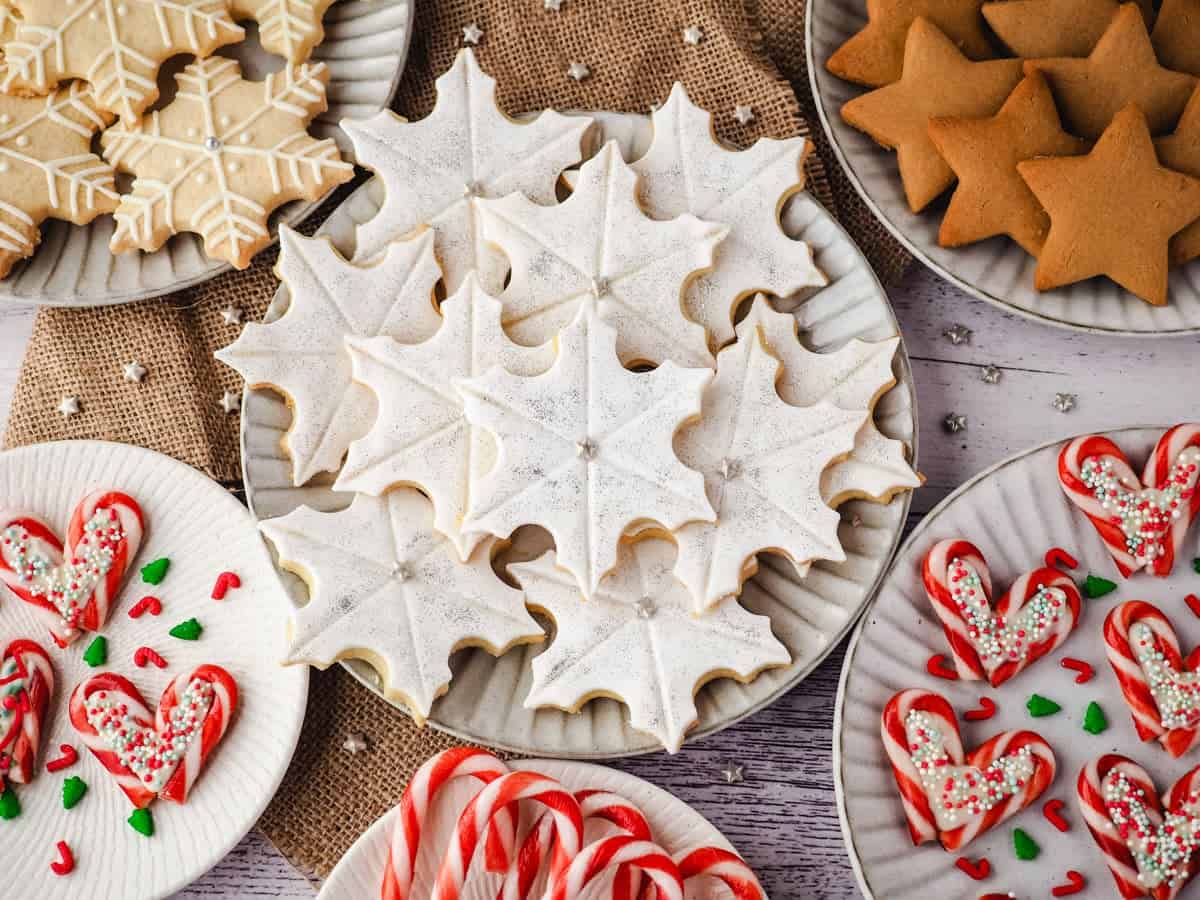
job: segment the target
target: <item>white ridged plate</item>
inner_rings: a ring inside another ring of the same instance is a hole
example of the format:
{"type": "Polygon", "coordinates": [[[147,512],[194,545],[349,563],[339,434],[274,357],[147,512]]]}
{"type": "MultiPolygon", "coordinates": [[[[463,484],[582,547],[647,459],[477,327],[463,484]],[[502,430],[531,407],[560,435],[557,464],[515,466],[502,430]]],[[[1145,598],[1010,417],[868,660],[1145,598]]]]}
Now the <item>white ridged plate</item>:
{"type": "MultiPolygon", "coordinates": [[[[699,723],[690,740],[729,726],[771,703],[809,674],[849,629],[874,588],[898,542],[911,497],[906,492],[885,506],[856,501],[843,504],[840,536],[848,559],[842,564],[816,563],[806,581],[797,579],[789,562],[764,555],[760,572],[747,586],[741,598],[751,611],[771,616],[776,636],[787,646],[794,660],[790,666],[766,672],[748,686],[726,678],[708,683],[698,694],[699,723]],[[858,528],[849,524],[856,515],[862,522],[858,528]]],[[[462,738],[531,755],[541,754],[575,758],[603,758],[659,750],[653,738],[629,728],[623,707],[609,698],[592,701],[576,716],[550,709],[526,710],[521,703],[531,684],[530,661],[542,648],[525,644],[497,660],[482,650],[466,649],[451,660],[455,676],[448,693],[434,705],[429,723],[462,738]]],[[[853,337],[879,341],[899,332],[884,291],[861,253],[837,223],[805,192],[791,199],[784,213],[785,231],[813,244],[816,261],[832,284],[798,305],[795,311],[807,343],[815,350],[834,350],[853,337]]],[[[245,393],[242,418],[243,467],[249,505],[261,519],[283,515],[302,504],[328,511],[347,507],[352,495],[330,490],[331,477],[322,476],[300,489],[292,486],[290,464],[280,445],[292,418],[287,405],[271,391],[253,390],[245,393]]],[[[893,364],[898,383],[876,407],[876,421],[884,434],[907,442],[915,453],[915,396],[907,357],[902,345],[893,364]]],[[[373,179],[350,196],[320,228],[345,255],[353,249],[355,224],[367,221],[378,212],[382,187],[373,179]]],[[[648,118],[602,114],[606,132],[621,141],[623,151],[632,158],[644,150],[649,136],[648,118]]],[[[354,659],[343,664],[378,694],[380,682],[371,666],[354,659]]],[[[284,571],[282,577],[298,603],[306,602],[307,591],[300,579],[284,571]]],[[[282,315],[289,300],[282,286],[265,317],[270,320],[282,315]]]]}
{"type": "MultiPolygon", "coordinates": [[[[611,791],[630,799],[646,816],[657,842],[673,855],[708,845],[737,851],[712,824],[686,803],[646,781],[616,770],[585,763],[538,759],[512,762],[512,769],[534,771],[556,779],[573,792],[589,788],[611,791]]],[[[328,877],[317,900],[361,900],[378,896],[388,854],[388,841],[397,813],[395,807],[375,822],[354,844],[328,877]]],[[[459,779],[449,784],[431,807],[419,853],[412,897],[429,897],[443,852],[450,843],[459,815],[479,788],[471,779],[459,779]]],[[[483,872],[477,863],[460,894],[463,900],[495,900],[502,878],[483,872]]],[[[686,883],[686,900],[722,900],[731,896],[726,887],[710,878],[695,878],[686,883]]],[[[587,843],[616,831],[610,826],[590,821],[584,837],[587,843]]],[[[610,877],[601,877],[584,893],[589,900],[607,896],[610,877]]],[[[544,808],[528,802],[522,806],[523,826],[527,827],[544,808]]],[[[539,897],[541,878],[530,894],[539,897]]]]}
{"type": "MultiPolygon", "coordinates": [[[[1085,763],[1106,752],[1120,752],[1142,763],[1163,790],[1198,761],[1196,752],[1174,761],[1155,743],[1140,743],[1104,651],[1102,632],[1105,615],[1120,602],[1142,598],[1160,607],[1173,622],[1186,649],[1200,643],[1200,622],[1182,602],[1186,593],[1200,592],[1200,580],[1190,563],[1200,550],[1200,526],[1193,530],[1172,575],[1165,580],[1143,575],[1123,583],[1092,525],[1063,496],[1057,480],[1057,456],[1064,440],[1004,460],[960,487],[922,521],[908,539],[850,643],[843,671],[834,726],[834,771],[846,847],[865,896],[893,900],[973,900],[982,893],[1013,891],[1017,897],[1048,897],[1052,886],[1064,882],[1067,868],[1077,869],[1088,881],[1087,897],[1115,897],[1115,886],[1079,814],[1074,792],[1077,776],[1085,763]],[[977,839],[957,855],[944,852],[936,843],[912,848],[898,795],[880,738],[880,715],[890,696],[912,686],[936,691],[946,696],[958,713],[965,744],[971,749],[999,731],[1025,727],[1041,733],[1053,747],[1058,762],[1057,779],[1035,805],[977,839]],[[1079,624],[1063,646],[996,690],[981,682],[949,682],[926,674],[927,658],[950,650],[921,586],[919,565],[934,542],[959,535],[976,544],[989,562],[997,599],[1016,575],[1041,565],[1047,549],[1060,545],[1081,562],[1072,576],[1081,581],[1089,572],[1119,583],[1119,590],[1099,599],[1084,599],[1079,624]],[[1019,862],[1013,854],[1011,832],[1016,826],[1025,829],[1042,848],[1037,862],[1019,862]],[[994,872],[988,880],[975,883],[954,866],[960,855],[988,858],[994,872]],[[1071,830],[1061,834],[1043,818],[1040,806],[1052,797],[1063,799],[1071,830]],[[1095,699],[1110,723],[1107,731],[1095,736],[1081,730],[1085,707],[1095,699]],[[1033,719],[1023,705],[1035,691],[1064,707],[1057,715],[1033,719]],[[1068,655],[1092,664],[1096,677],[1081,686],[1059,662],[1068,655]],[[961,717],[986,694],[999,708],[990,720],[972,723],[961,717]]],[[[1137,472],[1165,427],[1121,429],[1107,433],[1126,451],[1137,472]]]]}
{"type": "Polygon", "coordinates": [[[56,678],[37,775],[31,784],[16,787],[23,811],[16,820],[2,822],[5,896],[57,900],[147,900],[173,894],[214,866],[253,826],[276,791],[295,750],[307,703],[307,670],[279,666],[288,604],[252,517],[227,491],[186,465],[145,449],[111,443],[78,441],[44,444],[0,453],[0,506],[32,511],[63,535],[72,508],[89,490],[108,486],[129,492],[142,506],[147,525],[142,546],[103,633],[108,640],[108,664],[93,671],[81,658],[91,639],[87,634],[65,651],[55,648],[30,607],[0,587],[0,649],[19,636],[36,639],[51,656],[56,678]],[[236,678],[240,696],[237,716],[201,774],[185,806],[159,800],[151,806],[157,833],[147,840],[125,823],[133,807],[109,774],[84,747],[68,718],[68,702],[75,685],[92,674],[108,670],[129,677],[153,708],[174,673],[205,662],[220,664],[236,678]],[[49,868],[59,840],[66,840],[75,853],[76,869],[69,877],[56,877],[49,868]],[[88,782],[88,792],[73,810],[64,810],[61,799],[62,782],[73,774],[88,782]],[[61,743],[73,744],[80,756],[77,765],[54,775],[44,771],[45,760],[58,756],[61,743]],[[243,585],[220,603],[209,598],[216,577],[222,570],[236,571],[243,585]],[[140,582],[139,568],[164,555],[172,561],[166,578],[155,588],[140,582]],[[165,670],[134,667],[133,652],[142,645],[157,649],[169,664],[165,670]],[[168,629],[194,616],[205,628],[200,639],[192,643],[167,636],[168,629]],[[162,600],[162,615],[129,619],[130,606],[150,592],[162,600]]]}
{"type": "MultiPolygon", "coordinates": [[[[121,304],[154,297],[198,284],[232,269],[227,263],[206,257],[199,236],[191,233],[176,234],[156,253],[111,254],[108,246],[115,226],[112,216],[105,215],[84,227],[53,219],[44,224],[42,241],[32,259],[18,263],[8,277],[0,280],[0,304],[8,302],[77,307],[121,304]]],[[[329,66],[328,109],[315,118],[309,130],[315,137],[334,139],[345,159],[353,161],[352,145],[338,125],[343,118],[363,119],[388,106],[396,91],[408,51],[416,0],[339,0],[330,6],[324,17],[325,39],[313,51],[311,59],[329,66]]],[[[257,26],[245,21],[247,41],[220,49],[217,54],[237,58],[247,79],[258,80],[283,67],[283,59],[263,50],[257,40],[257,26]]],[[[272,233],[280,222],[297,225],[321,204],[293,200],[270,217],[272,233]]],[[[160,73],[159,84],[165,98],[175,95],[174,75],[183,64],[171,64],[160,73]]]]}
{"type": "Polygon", "coordinates": [[[942,277],[971,294],[1006,309],[1056,326],[1126,335],[1167,335],[1200,332],[1200,261],[1171,270],[1169,305],[1155,308],[1102,277],[1039,294],[1033,287],[1034,259],[1008,238],[997,238],[960,248],[941,248],[936,241],[945,201],[938,201],[918,216],[908,210],[894,154],[841,120],[840,108],[867,89],[835,77],[824,66],[837,47],[866,24],[864,0],[807,0],[806,41],[810,80],[820,120],[849,179],[874,214],[913,254],[942,277]]]}

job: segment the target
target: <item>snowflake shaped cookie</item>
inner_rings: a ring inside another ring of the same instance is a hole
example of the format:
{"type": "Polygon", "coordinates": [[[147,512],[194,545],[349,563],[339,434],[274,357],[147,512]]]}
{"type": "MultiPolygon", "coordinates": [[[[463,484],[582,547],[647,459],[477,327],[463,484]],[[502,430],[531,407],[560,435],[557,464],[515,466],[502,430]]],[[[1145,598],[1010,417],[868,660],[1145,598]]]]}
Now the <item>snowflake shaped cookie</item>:
{"type": "Polygon", "coordinates": [[[158,249],[173,234],[189,230],[202,235],[206,255],[245,269],[256,252],[271,243],[267,220],[273,209],[293,199],[317,200],[353,176],[353,167],[341,159],[333,140],[316,140],[305,131],[312,117],[326,108],[326,85],[330,76],[325,64],[303,65],[268,75],[262,83],[243,80],[237,62],[220,57],[190,63],[177,77],[178,91],[172,103],[133,125],[117,124],[102,137],[103,154],[120,170],[135,175],[132,192],[123,196],[115,215],[117,226],[110,245],[113,252],[158,249]]]}
{"type": "Polygon", "coordinates": [[[827,284],[826,279],[814,264],[810,245],[787,237],[780,224],[780,214],[787,199],[803,187],[803,163],[812,146],[804,137],[785,140],[761,139],[744,152],[725,149],[714,136],[710,114],[692,103],[680,83],[675,84],[667,102],[653,114],[653,140],[646,154],[633,165],[646,211],[655,218],[667,219],[686,213],[728,225],[730,232],[715,254],[713,270],[694,279],[685,296],[685,308],[690,317],[704,326],[718,347],[734,338],[733,317],[740,300],[759,290],[785,297],[802,288],[827,284]]]}
{"type": "Polygon", "coordinates": [[[850,453],[867,411],[847,412],[825,402],[806,408],[792,407],[781,399],[775,387],[781,367],[778,359],[769,352],[758,328],[747,328],[738,341],[719,352],[716,377],[706,391],[701,419],[681,432],[676,444],[682,463],[704,474],[708,497],[718,517],[715,523],[692,522],[674,533],[679,550],[675,576],[691,591],[698,612],[740,592],[743,580],[756,570],[755,554],[767,550],[786,556],[803,575],[812,559],[845,559],[837,534],[839,516],[821,500],[821,474],[830,464],[850,453]]]}
{"type": "Polygon", "coordinates": [[[688,730],[699,720],[694,696],[704,683],[718,677],[733,677],[747,683],[765,669],[789,664],[791,655],[772,633],[769,618],[749,613],[730,598],[698,617],[694,612],[690,593],[672,574],[673,548],[667,540],[651,539],[623,545],[619,564],[587,602],[583,602],[571,577],[555,564],[553,551],[530,562],[510,565],[509,570],[525,590],[529,606],[554,618],[557,630],[552,644],[532,661],[533,683],[524,705],[527,709],[548,706],[575,712],[593,697],[614,696],[629,707],[631,727],[652,735],[670,752],[679,751],[688,730]]]}
{"type": "Polygon", "coordinates": [[[441,273],[434,258],[432,233],[427,231],[408,241],[395,242],[375,265],[359,266],[346,262],[326,238],[305,238],[286,226],[280,228],[281,255],[276,269],[291,298],[289,308],[279,319],[268,324],[248,323],[235,343],[215,353],[218,359],[240,372],[250,386],[271,388],[286,396],[294,419],[284,441],[292,462],[294,483],[301,486],[320,471],[336,471],[353,439],[361,436],[372,415],[371,391],[353,382],[350,359],[343,344],[346,338],[384,335],[406,341],[422,341],[436,332],[440,322],[434,302],[434,288],[441,273]]]}
{"type": "Polygon", "coordinates": [[[711,370],[683,369],[668,361],[650,373],[626,371],[615,355],[616,332],[587,306],[559,337],[559,355],[550,371],[535,377],[519,377],[496,367],[481,377],[454,382],[463,395],[467,420],[475,427],[487,429],[497,439],[497,460],[490,473],[473,487],[462,529],[507,537],[521,525],[539,524],[554,536],[559,564],[574,575],[584,596],[590,597],[616,561],[618,544],[628,528],[654,522],[669,530],[694,520],[713,521],[713,511],[704,495],[703,477],[681,465],[671,445],[677,429],[700,412],[703,391],[712,378],[711,370]]]}
{"type": "Polygon", "coordinates": [[[685,316],[681,299],[689,279],[712,265],[714,251],[728,229],[686,214],[667,222],[653,220],[644,213],[637,199],[637,176],[622,158],[616,142],[610,141],[580,169],[572,195],[558,206],[542,207],[517,194],[480,203],[483,235],[503,250],[512,266],[511,281],[501,297],[505,310],[504,324],[511,337],[523,344],[544,343],[571,322],[581,305],[595,308],[602,319],[618,330],[618,354],[623,364],[660,363],[669,359],[687,366],[713,366],[703,327],[685,316]]]}
{"type": "Polygon", "coordinates": [[[44,94],[65,78],[79,78],[92,84],[98,106],[117,115],[130,127],[159,96],[157,77],[160,65],[174,55],[189,54],[202,58],[209,56],[220,46],[241,41],[245,32],[231,19],[225,0],[11,0],[21,17],[13,38],[5,43],[0,88],[7,93],[44,94]]]}
{"type": "Polygon", "coordinates": [[[324,39],[323,16],[334,0],[231,0],[230,10],[236,21],[252,19],[259,23],[259,39],[263,49],[283,57],[291,66],[306,62],[314,47],[324,39]]]}
{"type": "Polygon", "coordinates": [[[453,379],[478,377],[497,366],[514,375],[531,376],[547,371],[556,359],[552,344],[530,349],[514,344],[502,332],[500,302],[484,292],[471,273],[457,292],[440,305],[443,321],[436,335],[421,344],[404,344],[386,337],[346,340],[356,382],[367,385],[377,396],[379,414],[367,436],[353,443],[334,489],[379,494],[400,483],[417,486],[434,501],[435,527],[455,545],[462,559],[468,559],[484,534],[464,535],[461,525],[469,503],[472,484],[489,471],[495,459],[494,443],[485,430],[471,426],[465,417],[462,397],[452,384],[453,379]]]}
{"type": "Polygon", "coordinates": [[[525,609],[523,594],[497,578],[490,565],[491,541],[481,546],[467,563],[460,562],[452,546],[432,529],[432,507],[418,491],[400,488],[381,499],[357,494],[349,508],[336,513],[321,513],[304,506],[283,517],[262,522],[261,529],[278,550],[281,565],[307,582],[311,600],[295,612],[289,630],[288,663],[306,663],[324,668],[344,658],[366,659],[380,674],[387,697],[405,702],[416,720],[422,724],[451,679],[448,657],[459,648],[477,645],[498,656],[517,644],[541,641],[544,634],[525,609]]]}
{"type": "Polygon", "coordinates": [[[18,260],[31,256],[41,238],[40,225],[47,218],[65,219],[76,224],[86,224],[100,214],[114,211],[119,201],[112,167],[89,151],[93,134],[111,122],[111,116],[96,107],[91,90],[76,81],[46,97],[28,99],[0,95],[0,278],[7,274],[18,260]]]}
{"type": "Polygon", "coordinates": [[[506,263],[487,245],[478,225],[479,198],[502,197],[517,191],[537,204],[556,204],[555,188],[561,172],[581,159],[581,141],[592,120],[545,111],[529,124],[513,122],[498,109],[495,99],[496,82],[480,69],[472,50],[460,51],[453,66],[437,79],[437,103],[428,118],[408,123],[386,109],[366,121],[343,121],[342,126],[353,142],[358,163],[375,171],[385,186],[385,201],[378,215],[358,227],[355,259],[375,257],[388,242],[426,224],[437,234],[436,252],[442,265],[448,294],[456,291],[468,272],[474,269],[484,289],[496,294],[502,289],[506,263]]]}
{"type": "Polygon", "coordinates": [[[843,410],[867,413],[867,418],[848,457],[828,468],[822,477],[821,493],[826,503],[833,508],[855,497],[885,504],[898,492],[919,488],[924,480],[910,466],[903,442],[882,435],[871,416],[878,399],[896,383],[891,364],[900,341],[897,336],[877,343],[853,339],[833,353],[813,353],[798,341],[795,317],[772,309],[764,296],[756,298],[747,318],[737,325],[739,338],[750,329],[759,327],[772,353],[784,363],[778,385],[779,395],[789,404],[805,407],[826,401],[843,410]]]}

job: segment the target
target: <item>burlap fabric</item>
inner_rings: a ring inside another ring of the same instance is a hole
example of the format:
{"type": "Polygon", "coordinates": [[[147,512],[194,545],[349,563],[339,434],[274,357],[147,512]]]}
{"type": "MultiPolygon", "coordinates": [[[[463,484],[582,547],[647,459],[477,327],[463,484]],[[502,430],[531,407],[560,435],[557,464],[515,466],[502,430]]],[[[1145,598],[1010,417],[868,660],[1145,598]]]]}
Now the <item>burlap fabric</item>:
{"type": "MultiPolygon", "coordinates": [[[[811,133],[785,72],[805,98],[802,0],[568,0],[558,14],[543,10],[542,0],[419,0],[412,48],[395,106],[404,116],[423,117],[433,106],[435,76],[451,64],[465,23],[475,22],[485,31],[478,55],[500,84],[499,102],[510,114],[547,107],[645,112],[680,78],[698,103],[714,111],[722,137],[738,142],[811,133]],[[570,61],[586,62],[593,75],[579,84],[565,76],[570,61]],[[680,30],[697,22],[706,35],[698,47],[684,45],[680,30]],[[731,116],[735,104],[751,104],[756,120],[742,127],[731,116]]],[[[100,438],[151,447],[187,462],[233,488],[240,479],[237,416],[225,414],[217,402],[225,390],[240,390],[238,376],[215,361],[212,353],[235,338],[238,328],[224,323],[219,312],[230,305],[240,308],[248,321],[260,318],[276,287],[273,253],[263,253],[249,271],[229,274],[175,296],[119,307],[88,310],[43,310],[39,315],[17,387],[6,437],[9,446],[69,438],[100,438]],[[150,370],[144,385],[128,384],[120,378],[121,367],[135,357],[150,370]],[[54,409],[64,394],[79,397],[83,413],[65,420],[54,409]]],[[[277,847],[304,871],[325,876],[358,835],[395,802],[419,762],[453,742],[433,730],[422,730],[338,669],[314,674],[306,723],[293,765],[260,825],[277,847]],[[365,733],[371,749],[354,757],[341,748],[347,734],[365,733]]],[[[885,277],[897,274],[906,260],[836,176],[832,159],[812,156],[808,186],[854,233],[885,277]]]]}

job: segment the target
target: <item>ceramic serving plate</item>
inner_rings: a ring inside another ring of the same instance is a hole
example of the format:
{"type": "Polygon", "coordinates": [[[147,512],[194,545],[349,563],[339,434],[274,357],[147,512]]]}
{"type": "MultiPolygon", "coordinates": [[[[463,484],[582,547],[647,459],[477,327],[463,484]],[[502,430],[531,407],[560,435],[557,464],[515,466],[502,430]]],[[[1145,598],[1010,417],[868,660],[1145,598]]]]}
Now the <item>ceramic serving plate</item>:
{"type": "MultiPolygon", "coordinates": [[[[847,848],[864,895],[891,900],[973,898],[992,891],[1021,897],[1047,897],[1072,868],[1086,877],[1088,897],[1117,897],[1115,886],[1081,817],[1076,800],[1076,779],[1085,764],[1103,753],[1118,752],[1142,763],[1163,790],[1200,760],[1196,750],[1175,761],[1155,742],[1140,742],[1106,656],[1102,634],[1106,614],[1121,602],[1138,599],[1155,604],[1173,621],[1185,653],[1200,641],[1200,621],[1183,602],[1188,593],[1200,593],[1200,577],[1190,563],[1200,547],[1200,527],[1194,529],[1171,576],[1161,579],[1142,574],[1123,581],[1091,524],[1064,498],[1057,481],[1057,459],[1062,440],[1013,456],[967,482],[930,513],[910,535],[852,640],[845,661],[835,718],[834,763],[839,809],[847,848]],[[880,737],[880,715],[889,698],[908,687],[940,691],[956,709],[968,751],[1000,731],[1032,728],[1051,744],[1057,759],[1057,777],[1046,793],[1028,809],[982,835],[958,853],[947,853],[934,842],[913,848],[895,783],[880,737]],[[997,598],[1017,574],[1042,566],[1047,549],[1061,546],[1081,563],[1071,575],[1080,582],[1090,573],[1119,583],[1118,590],[1100,598],[1083,600],[1079,624],[1060,648],[996,689],[980,681],[949,681],[929,675],[925,666],[931,655],[950,651],[921,584],[920,565],[932,544],[950,537],[964,537],[982,550],[990,568],[997,598]],[[1020,861],[1014,856],[1012,831],[1019,826],[1042,848],[1036,861],[1020,861]],[[1043,816],[1042,805],[1053,797],[1063,800],[1070,829],[1062,834],[1043,816]],[[988,859],[992,876],[977,883],[955,867],[957,858],[988,859]],[[1093,700],[1103,709],[1109,728],[1095,736],[1081,728],[1085,710],[1093,700]],[[1034,719],[1025,704],[1034,692],[1062,705],[1059,714],[1034,719]],[[1076,672],[1061,667],[1064,656],[1088,662],[1096,675],[1083,685],[1075,683],[1076,672]],[[997,713],[985,722],[962,719],[985,696],[995,701],[997,713]]],[[[1165,427],[1124,429],[1108,433],[1125,451],[1137,472],[1165,427]]]]}

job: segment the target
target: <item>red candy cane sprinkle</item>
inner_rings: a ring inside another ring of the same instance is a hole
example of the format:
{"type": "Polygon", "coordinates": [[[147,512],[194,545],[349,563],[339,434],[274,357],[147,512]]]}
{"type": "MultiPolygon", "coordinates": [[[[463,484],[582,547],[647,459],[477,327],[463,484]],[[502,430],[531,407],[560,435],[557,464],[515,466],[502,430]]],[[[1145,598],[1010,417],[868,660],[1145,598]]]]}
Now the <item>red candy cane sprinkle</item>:
{"type": "Polygon", "coordinates": [[[996,704],[989,698],[985,696],[980,698],[978,708],[969,710],[964,713],[964,717],[969,721],[982,721],[990,718],[996,713],[996,704]]]}
{"type": "Polygon", "coordinates": [[[1075,679],[1075,683],[1082,684],[1091,680],[1094,676],[1094,670],[1092,666],[1085,661],[1070,657],[1064,657],[1061,662],[1061,666],[1065,669],[1071,670],[1078,673],[1075,679]]]}
{"type": "Polygon", "coordinates": [[[59,841],[56,846],[60,857],[49,865],[51,869],[57,876],[64,876],[69,874],[75,869],[75,861],[71,849],[65,841],[59,841]]]}
{"type": "Polygon", "coordinates": [[[958,674],[948,662],[944,654],[935,654],[928,659],[926,666],[927,672],[932,676],[952,681],[958,680],[958,674]]]}
{"type": "Polygon", "coordinates": [[[1054,567],[1059,566],[1069,569],[1076,569],[1079,565],[1077,559],[1060,547],[1052,547],[1045,555],[1045,564],[1049,567],[1054,567]]]}
{"type": "Polygon", "coordinates": [[[1185,596],[1185,602],[1189,609],[1198,617],[1200,617],[1200,597],[1198,597],[1194,594],[1189,594],[1185,596]]]}
{"type": "Polygon", "coordinates": [[[235,572],[226,571],[221,573],[217,578],[211,593],[211,598],[215,600],[223,600],[228,590],[232,589],[240,588],[241,584],[239,576],[235,572]]]}
{"type": "Polygon", "coordinates": [[[165,668],[167,664],[166,660],[159,654],[151,648],[143,646],[138,648],[134,654],[134,663],[138,668],[143,668],[149,663],[160,669],[165,668]]]}
{"type": "Polygon", "coordinates": [[[1054,897],[1062,897],[1072,895],[1081,892],[1086,885],[1086,879],[1078,872],[1074,870],[1068,870],[1066,877],[1069,883],[1058,885],[1053,887],[1051,892],[1054,897]]]}
{"type": "Polygon", "coordinates": [[[956,867],[974,880],[978,881],[987,878],[991,872],[990,862],[983,856],[973,863],[966,857],[961,857],[956,860],[956,867]]]}
{"type": "Polygon", "coordinates": [[[137,619],[147,612],[153,616],[157,616],[161,614],[162,608],[161,602],[158,598],[148,595],[139,600],[129,611],[128,616],[133,619],[137,619]]]}
{"type": "Polygon", "coordinates": [[[1061,832],[1067,832],[1070,827],[1069,822],[1062,816],[1061,811],[1065,804],[1061,799],[1051,799],[1045,803],[1042,810],[1044,816],[1055,828],[1061,832]]]}
{"type": "Polygon", "coordinates": [[[45,767],[48,772],[52,773],[60,771],[74,765],[78,760],[78,755],[74,748],[69,744],[60,744],[60,757],[46,761],[45,767]]]}

